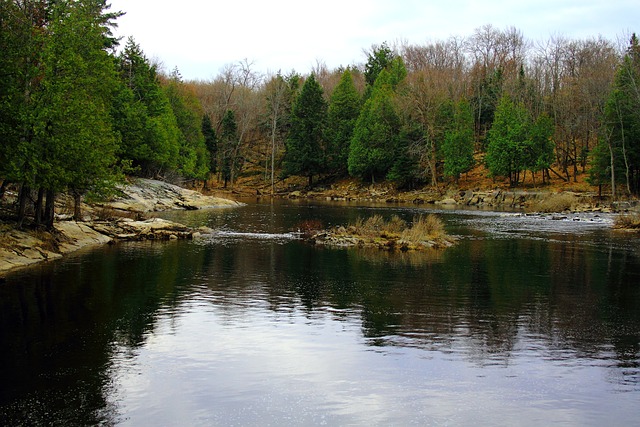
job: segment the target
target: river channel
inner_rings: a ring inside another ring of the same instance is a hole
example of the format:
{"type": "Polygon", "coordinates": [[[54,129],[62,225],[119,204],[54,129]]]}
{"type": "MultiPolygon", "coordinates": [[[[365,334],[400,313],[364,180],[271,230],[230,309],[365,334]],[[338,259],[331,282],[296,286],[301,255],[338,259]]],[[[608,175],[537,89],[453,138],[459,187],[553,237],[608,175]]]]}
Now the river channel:
{"type": "Polygon", "coordinates": [[[166,213],[162,216],[194,226],[208,226],[216,231],[195,241],[124,243],[82,250],[63,259],[8,274],[0,285],[0,425],[247,426],[406,426],[415,425],[570,426],[636,426],[640,415],[640,238],[611,230],[612,217],[605,215],[532,216],[511,212],[436,210],[458,242],[453,248],[419,253],[389,253],[377,250],[315,247],[298,239],[297,229],[304,220],[318,220],[327,226],[345,224],[375,213],[388,217],[395,213],[407,220],[430,210],[422,206],[368,206],[282,201],[274,203],[251,203],[239,208],[166,213]]]}

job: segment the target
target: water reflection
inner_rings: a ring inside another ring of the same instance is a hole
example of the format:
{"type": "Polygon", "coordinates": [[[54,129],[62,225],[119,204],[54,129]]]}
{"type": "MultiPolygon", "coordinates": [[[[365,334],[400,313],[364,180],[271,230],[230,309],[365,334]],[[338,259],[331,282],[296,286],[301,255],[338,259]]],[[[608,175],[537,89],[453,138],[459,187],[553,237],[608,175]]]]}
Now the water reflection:
{"type": "MultiPolygon", "coordinates": [[[[550,239],[529,238],[522,226],[510,240],[482,224],[500,223],[499,215],[448,214],[445,219],[451,231],[463,237],[459,245],[448,250],[419,254],[392,254],[377,251],[315,248],[293,239],[289,233],[302,219],[320,217],[327,224],[345,223],[370,208],[343,209],[277,205],[249,207],[233,211],[188,214],[187,220],[224,230],[199,242],[141,243],[102,248],[10,276],[0,290],[0,381],[0,418],[12,424],[61,424],[190,425],[341,424],[546,424],[552,422],[585,425],[616,421],[621,425],[633,421],[640,388],[640,263],[636,254],[603,227],[575,232],[556,226],[550,239]]],[[[382,212],[413,217],[413,209],[394,208],[382,212]]]]}

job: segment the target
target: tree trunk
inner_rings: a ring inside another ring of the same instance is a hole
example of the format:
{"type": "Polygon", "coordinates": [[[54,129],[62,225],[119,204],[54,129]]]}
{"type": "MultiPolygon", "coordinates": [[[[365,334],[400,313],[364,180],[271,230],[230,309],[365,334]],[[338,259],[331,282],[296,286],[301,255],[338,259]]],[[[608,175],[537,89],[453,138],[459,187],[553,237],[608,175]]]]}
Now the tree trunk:
{"type": "Polygon", "coordinates": [[[22,184],[19,194],[18,198],[17,215],[17,224],[18,228],[22,228],[23,224],[26,214],[26,204],[28,196],[30,192],[30,188],[27,184],[22,184]]]}
{"type": "Polygon", "coordinates": [[[611,175],[611,182],[612,200],[616,200],[615,170],[615,160],[614,153],[610,138],[609,139],[609,145],[608,143],[610,153],[611,175]]]}
{"type": "Polygon", "coordinates": [[[308,184],[310,189],[312,188],[313,184],[313,176],[311,173],[308,178],[309,178],[309,184],[308,184]]]}
{"type": "Polygon", "coordinates": [[[49,230],[52,230],[53,228],[55,216],[55,191],[51,190],[47,190],[46,195],[44,222],[45,227],[49,230]]]}
{"type": "Polygon", "coordinates": [[[1,185],[0,186],[0,199],[1,201],[4,197],[7,185],[8,185],[8,181],[7,180],[3,180],[1,185]]]}
{"type": "Polygon", "coordinates": [[[45,192],[44,188],[40,187],[38,191],[37,200],[35,204],[35,211],[34,218],[36,227],[37,226],[41,225],[42,221],[42,213],[44,197],[44,192],[45,192]]]}
{"type": "Polygon", "coordinates": [[[82,199],[82,194],[79,192],[74,192],[73,197],[74,195],[74,220],[79,221],[83,220],[82,219],[81,205],[82,199]]]}

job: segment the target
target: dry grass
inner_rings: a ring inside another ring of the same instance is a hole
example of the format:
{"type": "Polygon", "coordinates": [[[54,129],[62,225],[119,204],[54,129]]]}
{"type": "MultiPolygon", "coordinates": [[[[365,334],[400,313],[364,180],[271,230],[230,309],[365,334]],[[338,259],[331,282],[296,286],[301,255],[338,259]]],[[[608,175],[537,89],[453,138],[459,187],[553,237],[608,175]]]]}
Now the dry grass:
{"type": "Polygon", "coordinates": [[[354,224],[349,227],[353,234],[358,236],[372,238],[388,238],[393,237],[410,242],[422,242],[441,238],[446,236],[442,220],[436,215],[432,214],[416,216],[410,226],[397,215],[392,216],[389,221],[385,221],[381,216],[376,214],[366,219],[359,217],[354,224]]]}
{"type": "Polygon", "coordinates": [[[572,209],[576,203],[576,198],[572,194],[566,193],[557,193],[536,202],[531,205],[528,210],[534,212],[548,213],[568,211],[572,209]]]}
{"type": "Polygon", "coordinates": [[[640,213],[631,213],[627,214],[623,214],[615,218],[614,224],[614,228],[620,229],[635,230],[640,230],[640,213]]]}
{"type": "Polygon", "coordinates": [[[351,226],[354,228],[354,234],[365,237],[378,237],[383,231],[384,225],[385,227],[385,222],[381,215],[377,214],[365,219],[358,217],[354,225],[351,226]]]}
{"type": "Polygon", "coordinates": [[[433,214],[430,214],[425,216],[421,215],[414,218],[412,226],[402,231],[402,240],[413,242],[418,242],[431,240],[444,237],[446,236],[443,221],[437,216],[433,214]]]}

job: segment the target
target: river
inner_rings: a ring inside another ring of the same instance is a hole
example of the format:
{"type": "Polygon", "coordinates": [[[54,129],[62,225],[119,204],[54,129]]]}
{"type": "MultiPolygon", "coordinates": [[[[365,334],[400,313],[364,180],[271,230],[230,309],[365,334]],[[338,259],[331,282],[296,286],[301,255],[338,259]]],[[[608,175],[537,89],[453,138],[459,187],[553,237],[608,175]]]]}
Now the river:
{"type": "Polygon", "coordinates": [[[354,222],[358,216],[397,214],[408,220],[429,209],[411,206],[364,206],[284,201],[275,203],[252,203],[240,208],[167,213],[162,216],[195,226],[206,225],[217,231],[196,241],[126,243],[83,250],[60,260],[8,274],[0,287],[0,425],[247,426],[363,425],[622,426],[637,424],[640,410],[640,238],[611,231],[611,218],[605,215],[533,216],[507,212],[437,210],[449,232],[460,240],[450,249],[420,253],[389,253],[377,250],[316,248],[298,239],[296,232],[303,220],[319,220],[328,226],[354,222]]]}

